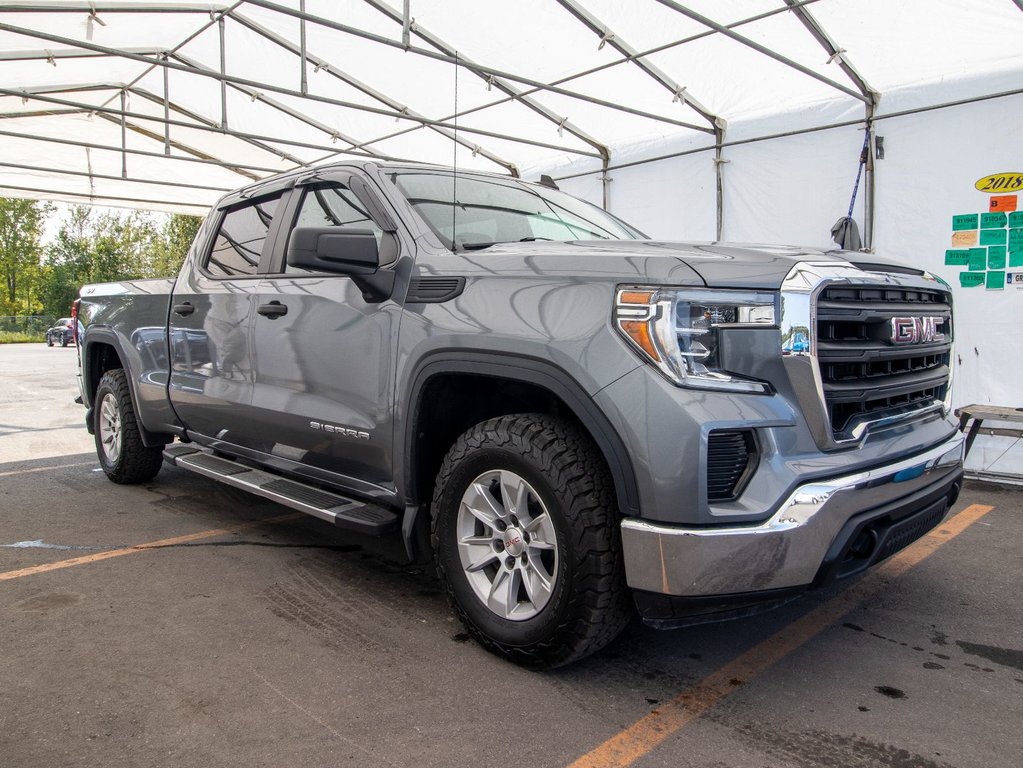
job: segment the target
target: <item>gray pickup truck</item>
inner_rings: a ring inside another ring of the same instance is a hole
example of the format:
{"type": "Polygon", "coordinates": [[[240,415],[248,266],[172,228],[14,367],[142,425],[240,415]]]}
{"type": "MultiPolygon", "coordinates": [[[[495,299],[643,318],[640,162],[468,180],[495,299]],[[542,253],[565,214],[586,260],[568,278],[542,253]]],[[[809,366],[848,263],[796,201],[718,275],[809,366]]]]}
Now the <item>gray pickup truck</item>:
{"type": "Polygon", "coordinates": [[[957,497],[962,479],[962,441],[949,414],[952,330],[951,291],[927,272],[860,254],[785,247],[657,242],[599,208],[560,192],[553,183],[416,165],[357,162],[284,174],[226,195],[209,214],[177,278],[85,286],[80,293],[80,385],[101,465],[114,483],[150,482],[165,462],[277,501],[346,529],[403,536],[410,558],[434,562],[454,609],[473,637],[494,652],[527,666],[559,666],[609,643],[636,613],[652,626],[671,627],[749,614],[831,581],[859,573],[937,526],[957,497]]]}

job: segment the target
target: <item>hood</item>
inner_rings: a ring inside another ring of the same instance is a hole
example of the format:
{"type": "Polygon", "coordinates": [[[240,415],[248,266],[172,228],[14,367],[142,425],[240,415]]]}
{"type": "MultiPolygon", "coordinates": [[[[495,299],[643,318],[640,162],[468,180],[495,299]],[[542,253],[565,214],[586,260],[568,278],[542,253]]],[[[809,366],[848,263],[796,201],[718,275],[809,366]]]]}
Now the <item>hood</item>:
{"type": "Polygon", "coordinates": [[[791,268],[798,262],[849,262],[864,269],[917,274],[921,272],[870,254],[855,252],[762,244],[690,243],[642,240],[560,242],[538,241],[498,244],[480,251],[466,251],[465,255],[483,254],[498,256],[539,257],[546,261],[564,258],[603,260],[615,257],[624,258],[633,263],[646,263],[645,274],[651,283],[668,283],[676,281],[680,275],[680,270],[670,268],[670,264],[685,265],[698,275],[708,287],[778,289],[791,268]]]}

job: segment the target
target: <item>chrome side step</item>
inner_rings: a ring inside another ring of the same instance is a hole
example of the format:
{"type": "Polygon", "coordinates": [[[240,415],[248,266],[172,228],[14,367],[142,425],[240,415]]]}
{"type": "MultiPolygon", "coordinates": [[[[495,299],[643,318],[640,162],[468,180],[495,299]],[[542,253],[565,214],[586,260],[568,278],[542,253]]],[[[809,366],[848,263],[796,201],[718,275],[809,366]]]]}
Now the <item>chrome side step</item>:
{"type": "Polygon", "coordinates": [[[398,527],[399,517],[396,513],[370,503],[354,500],[301,482],[247,466],[231,459],[218,457],[191,444],[176,443],[168,446],[163,453],[164,460],[173,466],[179,467],[260,496],[332,523],[340,528],[375,535],[386,533],[398,527]]]}

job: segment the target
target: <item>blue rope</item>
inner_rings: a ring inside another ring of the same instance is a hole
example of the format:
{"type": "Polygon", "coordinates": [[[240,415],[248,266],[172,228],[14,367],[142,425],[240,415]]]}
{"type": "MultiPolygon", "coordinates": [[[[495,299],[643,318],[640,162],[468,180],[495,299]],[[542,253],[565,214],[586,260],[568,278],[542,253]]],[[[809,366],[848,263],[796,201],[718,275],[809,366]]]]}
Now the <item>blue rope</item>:
{"type": "Polygon", "coordinates": [[[854,188],[851,199],[847,216],[850,218],[852,217],[859,186],[863,169],[867,161],[867,154],[870,136],[870,128],[869,125],[865,128],[865,137],[863,147],[861,150],[860,161],[854,188]]]}

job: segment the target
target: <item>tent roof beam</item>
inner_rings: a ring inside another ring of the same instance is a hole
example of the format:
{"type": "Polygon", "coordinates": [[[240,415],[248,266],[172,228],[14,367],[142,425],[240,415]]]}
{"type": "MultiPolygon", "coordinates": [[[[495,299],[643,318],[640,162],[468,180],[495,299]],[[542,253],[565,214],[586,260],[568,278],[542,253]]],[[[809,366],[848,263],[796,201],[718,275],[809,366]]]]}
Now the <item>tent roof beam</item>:
{"type": "MultiPolygon", "coordinates": [[[[47,143],[118,153],[125,153],[136,156],[212,165],[237,173],[255,181],[263,178],[254,172],[264,173],[269,175],[280,173],[280,169],[221,159],[206,155],[200,157],[192,155],[167,155],[162,151],[156,152],[97,143],[0,129],[0,136],[47,143]]],[[[67,110],[68,113],[84,114],[88,110],[67,110]]],[[[162,146],[163,137],[158,139],[162,146]]],[[[21,115],[11,115],[16,117],[21,115]]]]}
{"type": "Polygon", "coordinates": [[[869,99],[861,93],[822,75],[809,68],[782,55],[688,8],[673,0],[656,0],[661,4],[695,21],[719,32],[729,38],[801,73],[861,101],[869,104],[869,99]]]}
{"type": "MultiPolygon", "coordinates": [[[[413,117],[408,114],[313,94],[303,94],[298,91],[232,75],[196,70],[183,64],[125,52],[121,50],[18,26],[0,22],[0,30],[51,41],[74,47],[78,46],[110,55],[200,76],[226,83],[235,83],[298,98],[385,116],[400,120],[405,120],[427,125],[438,125],[443,127],[454,128],[451,124],[423,117],[413,117]]],[[[599,153],[492,131],[464,126],[456,126],[460,132],[477,134],[584,156],[600,157],[599,153]]]]}
{"type": "MultiPolygon", "coordinates": [[[[864,97],[868,99],[868,105],[872,107],[876,106],[880,99],[880,94],[868,85],[865,79],[853,65],[845,51],[841,49],[825,30],[809,9],[804,7],[796,0],[783,0],[786,4],[827,53],[830,59],[835,60],[864,97]]],[[[1023,0],[1015,0],[1022,4],[1023,0]]]]}
{"type": "MultiPolygon", "coordinates": [[[[478,77],[509,95],[558,127],[559,133],[563,130],[595,149],[606,162],[610,155],[610,148],[606,143],[598,140],[574,124],[566,117],[545,106],[529,96],[525,96],[522,92],[501,75],[487,72],[473,61],[458,54],[457,49],[435,36],[417,23],[414,27],[414,32],[434,48],[453,58],[453,63],[457,66],[463,66],[478,77]]],[[[369,5],[399,24],[404,24],[403,16],[388,5],[377,0],[363,0],[369,5]]]]}
{"type": "MultiPolygon", "coordinates": [[[[228,136],[242,140],[251,139],[256,141],[271,142],[320,151],[339,151],[335,148],[291,139],[243,132],[228,128],[224,129],[203,123],[188,122],[175,119],[165,119],[161,116],[134,112],[124,112],[127,118],[153,123],[159,125],[165,124],[188,129],[228,136]]],[[[65,106],[76,107],[88,113],[100,115],[113,115],[119,120],[121,112],[118,108],[103,107],[71,100],[0,87],[0,96],[24,98],[65,106]]],[[[163,99],[133,88],[133,92],[162,104],[163,99]]],[[[111,84],[110,89],[118,91],[123,90],[125,86],[111,84]]],[[[364,159],[372,159],[367,154],[351,152],[364,159]]],[[[381,159],[406,160],[406,158],[385,157],[381,159]]],[[[292,169],[289,167],[280,169],[276,172],[292,169]]]]}
{"type": "Polygon", "coordinates": [[[709,122],[712,127],[717,127],[723,121],[699,101],[695,99],[678,83],[654,64],[638,57],[639,51],[628,43],[576,0],[556,0],[560,5],[601,39],[601,47],[606,43],[630,60],[646,74],[673,94],[673,101],[681,101],[683,106],[688,106],[709,122]]]}
{"type": "MultiPolygon", "coordinates": [[[[228,82],[228,86],[252,98],[258,99],[273,109],[289,116],[326,134],[333,139],[344,141],[354,148],[359,144],[356,140],[339,131],[300,111],[268,97],[257,89],[228,82]]],[[[171,54],[171,57],[199,70],[213,71],[205,67],[201,64],[179,53],[171,54]]],[[[299,159],[288,157],[294,162],[301,164],[307,164],[299,159]]],[[[377,155],[371,150],[367,150],[368,154],[377,155]]]]}
{"type": "Polygon", "coordinates": [[[0,167],[39,173],[49,173],[94,179],[172,187],[225,193],[232,190],[229,188],[218,187],[182,182],[178,182],[136,178],[90,172],[14,163],[0,161],[0,167]]]}
{"type": "MultiPolygon", "coordinates": [[[[418,112],[344,72],[337,66],[329,61],[306,50],[304,54],[306,60],[331,76],[359,90],[372,98],[394,110],[407,112],[411,115],[421,117],[418,112]]],[[[492,162],[508,171],[514,176],[518,176],[518,170],[513,163],[486,149],[458,136],[454,131],[435,125],[429,125],[430,129],[448,138],[485,157],[492,162]]],[[[301,48],[255,22],[240,14],[232,12],[230,18],[289,52],[300,56],[304,55],[301,48]]],[[[353,148],[362,149],[375,142],[353,142],[353,148]]],[[[418,126],[412,130],[419,130],[418,126]]]]}

